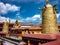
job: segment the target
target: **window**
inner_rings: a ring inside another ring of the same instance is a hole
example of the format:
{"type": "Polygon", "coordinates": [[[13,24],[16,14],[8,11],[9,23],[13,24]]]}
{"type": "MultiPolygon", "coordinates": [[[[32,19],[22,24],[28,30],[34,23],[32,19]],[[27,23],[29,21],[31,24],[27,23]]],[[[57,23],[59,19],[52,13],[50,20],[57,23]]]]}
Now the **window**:
{"type": "Polygon", "coordinates": [[[25,34],[30,34],[29,30],[27,29],[25,29],[25,34]]]}

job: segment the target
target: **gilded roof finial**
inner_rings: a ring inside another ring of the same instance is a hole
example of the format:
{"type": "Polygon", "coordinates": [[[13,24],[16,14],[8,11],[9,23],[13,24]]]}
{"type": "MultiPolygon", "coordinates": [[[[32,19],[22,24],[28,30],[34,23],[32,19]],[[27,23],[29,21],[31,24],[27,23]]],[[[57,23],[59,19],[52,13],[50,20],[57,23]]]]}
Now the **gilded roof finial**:
{"type": "Polygon", "coordinates": [[[15,28],[19,28],[20,26],[18,20],[16,20],[14,25],[12,26],[15,28]]]}
{"type": "Polygon", "coordinates": [[[10,28],[8,28],[9,26],[9,25],[7,21],[7,20],[6,18],[4,23],[3,21],[3,27],[2,31],[8,33],[8,29],[10,28]]]}
{"type": "Polygon", "coordinates": [[[50,3],[49,2],[49,0],[46,0],[46,4],[50,3]]]}

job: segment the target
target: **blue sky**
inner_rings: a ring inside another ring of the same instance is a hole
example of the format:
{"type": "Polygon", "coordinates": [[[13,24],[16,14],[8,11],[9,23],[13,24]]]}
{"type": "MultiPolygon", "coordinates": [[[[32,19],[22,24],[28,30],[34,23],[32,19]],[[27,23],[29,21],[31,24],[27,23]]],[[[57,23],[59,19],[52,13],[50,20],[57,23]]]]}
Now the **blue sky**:
{"type": "MultiPolygon", "coordinates": [[[[42,18],[41,15],[42,14],[41,10],[39,14],[38,7],[43,8],[46,2],[45,1],[47,0],[0,0],[0,19],[1,17],[0,22],[2,22],[6,20],[6,19],[9,20],[10,18],[11,22],[15,22],[16,19],[20,21],[18,22],[41,22],[42,21],[41,18],[42,18]]],[[[60,21],[60,0],[49,0],[49,1],[52,5],[56,4],[57,6],[56,7],[58,8],[57,13],[57,19],[59,23],[60,21]]]]}

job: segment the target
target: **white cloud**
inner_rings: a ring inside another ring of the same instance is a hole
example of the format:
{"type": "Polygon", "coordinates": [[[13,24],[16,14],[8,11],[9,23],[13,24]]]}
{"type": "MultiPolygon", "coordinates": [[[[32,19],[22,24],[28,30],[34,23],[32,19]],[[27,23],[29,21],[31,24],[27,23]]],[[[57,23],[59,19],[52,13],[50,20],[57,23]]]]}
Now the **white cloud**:
{"type": "Polygon", "coordinates": [[[38,14],[37,14],[32,17],[28,17],[24,20],[28,21],[32,21],[41,20],[41,16],[38,14]]]}
{"type": "MultiPolygon", "coordinates": [[[[31,17],[28,17],[24,19],[25,18],[19,17],[21,18],[17,20],[20,22],[26,22],[24,21],[29,22],[33,22],[38,20],[40,23],[41,19],[41,16],[38,14],[35,15],[31,17]]],[[[0,22],[3,22],[7,20],[8,22],[9,20],[10,19],[10,23],[14,23],[16,20],[17,19],[12,19],[7,17],[4,17],[0,16],[0,22]]],[[[17,15],[19,16],[18,13],[17,15]]]]}
{"type": "Polygon", "coordinates": [[[20,16],[20,12],[19,11],[16,15],[16,19],[20,19],[18,20],[24,19],[20,16]]]}
{"type": "MultiPolygon", "coordinates": [[[[15,23],[16,19],[10,19],[10,23],[15,23]]],[[[22,20],[18,20],[18,22],[24,22],[22,20]]]]}
{"type": "MultiPolygon", "coordinates": [[[[8,18],[9,17],[4,17],[0,16],[0,22],[8,21],[8,23],[10,19],[10,23],[15,23],[16,19],[8,18]]],[[[23,22],[23,20],[18,20],[19,22],[23,22]]]]}
{"type": "Polygon", "coordinates": [[[58,19],[60,17],[60,13],[56,14],[57,16],[58,19]]]}
{"type": "Polygon", "coordinates": [[[1,14],[5,14],[9,11],[14,11],[12,12],[17,11],[19,11],[20,7],[16,6],[17,5],[12,5],[7,3],[5,4],[2,2],[0,2],[0,12],[1,14]]]}
{"type": "Polygon", "coordinates": [[[34,20],[35,20],[39,19],[40,21],[41,17],[38,13],[37,15],[35,15],[31,18],[34,20]]]}
{"type": "MultiPolygon", "coordinates": [[[[8,21],[10,19],[5,17],[0,16],[0,22],[8,21]]],[[[13,19],[13,21],[14,21],[14,20],[13,19]]]]}
{"type": "Polygon", "coordinates": [[[9,18],[4,17],[0,16],[0,22],[3,22],[9,19],[9,18]]]}

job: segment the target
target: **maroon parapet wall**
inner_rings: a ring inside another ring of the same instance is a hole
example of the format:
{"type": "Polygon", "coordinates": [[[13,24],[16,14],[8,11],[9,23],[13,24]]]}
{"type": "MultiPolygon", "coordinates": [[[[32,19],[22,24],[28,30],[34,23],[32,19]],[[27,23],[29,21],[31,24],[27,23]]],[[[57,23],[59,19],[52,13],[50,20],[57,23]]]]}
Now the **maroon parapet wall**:
{"type": "Polygon", "coordinates": [[[39,44],[42,45],[60,45],[60,33],[56,34],[56,39],[57,40],[53,41],[43,44],[39,44]]]}
{"type": "Polygon", "coordinates": [[[47,43],[53,41],[55,41],[57,39],[56,34],[24,34],[22,37],[25,42],[28,43],[28,39],[29,40],[31,45],[33,44],[34,45],[39,45],[39,43],[42,44],[47,43]]]}
{"type": "Polygon", "coordinates": [[[39,45],[60,45],[60,41],[58,40],[54,41],[52,41],[47,43],[41,44],[39,45]]]}
{"type": "Polygon", "coordinates": [[[28,37],[33,38],[44,39],[56,39],[56,35],[54,34],[26,34],[22,36],[24,37],[28,37]]]}
{"type": "Polygon", "coordinates": [[[0,32],[0,39],[2,36],[6,36],[7,33],[5,32],[0,32]]]}

